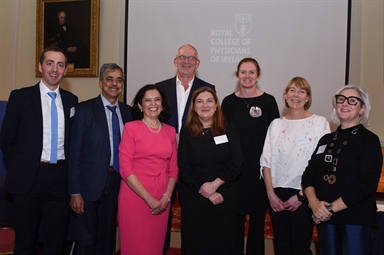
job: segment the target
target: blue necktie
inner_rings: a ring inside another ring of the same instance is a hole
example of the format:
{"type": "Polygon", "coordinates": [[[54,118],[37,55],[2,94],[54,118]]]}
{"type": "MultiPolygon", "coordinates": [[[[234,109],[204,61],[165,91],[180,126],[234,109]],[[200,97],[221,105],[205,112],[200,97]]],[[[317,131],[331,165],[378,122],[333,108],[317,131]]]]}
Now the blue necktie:
{"type": "Polygon", "coordinates": [[[113,141],[113,167],[117,173],[118,171],[119,173],[119,160],[118,156],[119,152],[118,150],[120,141],[120,128],[118,116],[116,112],[116,106],[107,106],[107,107],[112,113],[112,121],[113,141]]]}
{"type": "Polygon", "coordinates": [[[50,163],[55,164],[57,163],[57,152],[58,134],[58,119],[56,103],[55,104],[56,93],[54,92],[49,92],[48,94],[51,98],[51,144],[50,163]]]}

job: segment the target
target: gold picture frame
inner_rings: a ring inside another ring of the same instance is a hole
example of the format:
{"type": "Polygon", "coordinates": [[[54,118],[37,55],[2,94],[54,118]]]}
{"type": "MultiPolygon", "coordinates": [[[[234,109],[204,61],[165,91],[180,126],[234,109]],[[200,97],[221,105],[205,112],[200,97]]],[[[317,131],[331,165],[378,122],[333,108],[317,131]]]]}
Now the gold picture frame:
{"type": "Polygon", "coordinates": [[[36,42],[36,77],[42,76],[38,69],[39,56],[45,47],[54,46],[58,46],[67,52],[68,60],[68,65],[66,77],[98,77],[99,47],[99,28],[100,0],[37,0],[36,42]]]}

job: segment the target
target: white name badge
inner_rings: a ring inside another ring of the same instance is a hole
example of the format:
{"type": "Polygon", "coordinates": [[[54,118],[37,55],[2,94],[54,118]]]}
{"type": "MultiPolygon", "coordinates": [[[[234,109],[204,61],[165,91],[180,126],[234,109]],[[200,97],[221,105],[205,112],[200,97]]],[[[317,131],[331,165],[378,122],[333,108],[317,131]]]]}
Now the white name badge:
{"type": "Polygon", "coordinates": [[[324,152],[326,148],[326,145],[322,145],[321,147],[320,145],[316,153],[316,154],[320,154],[324,152]]]}
{"type": "Polygon", "coordinates": [[[307,137],[303,137],[296,139],[296,145],[298,145],[298,146],[310,143],[310,139],[307,137]]]}
{"type": "Polygon", "coordinates": [[[227,136],[225,135],[220,135],[222,136],[218,136],[214,137],[214,140],[216,145],[228,142],[227,136]]]}

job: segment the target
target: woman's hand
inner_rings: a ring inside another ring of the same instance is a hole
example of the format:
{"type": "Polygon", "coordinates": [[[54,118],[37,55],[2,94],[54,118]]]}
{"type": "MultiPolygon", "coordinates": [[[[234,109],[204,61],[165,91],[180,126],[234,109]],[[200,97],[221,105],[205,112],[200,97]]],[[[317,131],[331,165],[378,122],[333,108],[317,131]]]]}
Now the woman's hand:
{"type": "Polygon", "coordinates": [[[148,205],[152,214],[160,214],[164,211],[163,208],[163,207],[160,201],[152,197],[150,197],[146,202],[148,205]]]}
{"type": "Polygon", "coordinates": [[[171,202],[169,197],[167,197],[164,195],[160,198],[159,202],[160,200],[160,206],[162,210],[163,213],[167,208],[170,203],[171,202]]]}
{"type": "Polygon", "coordinates": [[[216,192],[210,196],[209,197],[208,199],[211,201],[213,205],[217,205],[223,202],[224,200],[223,196],[219,193],[216,192]]]}
{"type": "Polygon", "coordinates": [[[324,201],[314,200],[315,201],[310,201],[310,207],[313,213],[312,218],[316,224],[330,220],[330,219],[333,214],[327,210],[326,206],[330,204],[324,201]]]}
{"type": "Polygon", "coordinates": [[[284,204],[280,198],[273,192],[273,194],[268,194],[268,198],[270,203],[271,208],[276,212],[280,212],[285,210],[285,208],[284,204]]]}
{"type": "Polygon", "coordinates": [[[206,198],[208,198],[214,194],[218,188],[214,182],[205,182],[200,188],[199,190],[199,194],[206,198]]]}
{"type": "Polygon", "coordinates": [[[283,204],[285,208],[285,210],[292,212],[296,211],[298,207],[300,207],[302,204],[303,203],[299,201],[297,197],[297,195],[293,195],[286,201],[283,204]]]}

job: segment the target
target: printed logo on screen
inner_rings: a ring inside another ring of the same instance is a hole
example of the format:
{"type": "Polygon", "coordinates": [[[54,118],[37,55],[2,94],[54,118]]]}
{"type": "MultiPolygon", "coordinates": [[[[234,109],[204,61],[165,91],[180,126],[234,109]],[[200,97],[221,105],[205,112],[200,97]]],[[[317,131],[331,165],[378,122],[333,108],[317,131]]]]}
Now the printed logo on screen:
{"type": "Polygon", "coordinates": [[[235,29],[237,33],[241,36],[246,36],[250,31],[251,30],[252,16],[251,14],[235,14],[235,29]]]}
{"type": "Polygon", "coordinates": [[[244,14],[234,13],[236,22],[233,24],[233,16],[229,17],[226,24],[228,24],[227,26],[223,26],[219,28],[211,28],[210,33],[211,38],[210,41],[211,46],[210,49],[211,56],[210,59],[212,63],[237,63],[243,58],[251,55],[251,45],[252,41],[250,37],[252,33],[250,33],[251,29],[252,15],[250,14],[244,14]]]}

